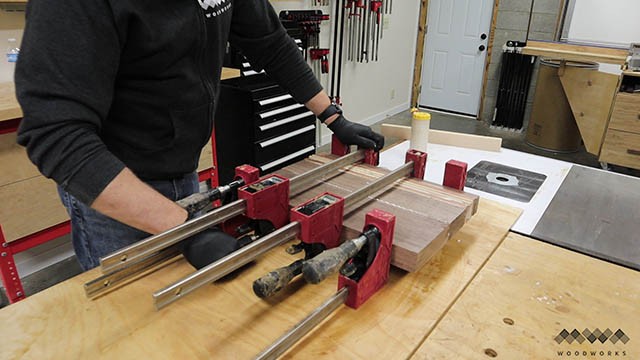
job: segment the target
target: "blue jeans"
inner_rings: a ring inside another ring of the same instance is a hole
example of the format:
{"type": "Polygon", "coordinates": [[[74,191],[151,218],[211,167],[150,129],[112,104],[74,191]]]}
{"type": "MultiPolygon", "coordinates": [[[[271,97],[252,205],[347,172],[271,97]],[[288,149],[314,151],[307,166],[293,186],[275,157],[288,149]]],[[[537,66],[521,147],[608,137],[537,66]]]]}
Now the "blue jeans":
{"type": "MultiPolygon", "coordinates": [[[[66,208],[71,220],[71,233],[74,250],[81,267],[86,271],[99,265],[99,259],[117,250],[150,236],[150,234],[127,225],[100,213],[79,201],[71,195],[58,187],[59,194],[63,203],[66,208]]],[[[182,178],[171,180],[164,180],[144,181],[149,185],[168,198],[174,201],[195,193],[199,190],[198,177],[194,172],[182,178]]]]}

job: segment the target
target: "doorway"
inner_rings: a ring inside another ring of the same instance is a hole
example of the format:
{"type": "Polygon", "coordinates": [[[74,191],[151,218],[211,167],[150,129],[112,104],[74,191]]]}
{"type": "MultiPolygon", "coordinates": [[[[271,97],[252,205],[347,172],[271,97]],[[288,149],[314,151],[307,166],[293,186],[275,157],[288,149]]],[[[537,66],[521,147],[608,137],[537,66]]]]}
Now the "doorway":
{"type": "Polygon", "coordinates": [[[425,38],[421,91],[418,104],[423,107],[477,117],[481,98],[482,86],[494,0],[429,0],[427,30],[425,38]]]}

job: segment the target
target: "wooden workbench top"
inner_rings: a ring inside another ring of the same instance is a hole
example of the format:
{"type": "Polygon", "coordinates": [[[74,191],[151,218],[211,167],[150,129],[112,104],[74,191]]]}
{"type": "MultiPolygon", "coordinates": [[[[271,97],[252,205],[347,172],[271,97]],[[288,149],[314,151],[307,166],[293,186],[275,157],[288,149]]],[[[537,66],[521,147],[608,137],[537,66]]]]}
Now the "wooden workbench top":
{"type": "Polygon", "coordinates": [[[502,359],[542,359],[565,358],[569,350],[572,358],[640,359],[640,272],[625,268],[512,233],[507,238],[463,294],[415,354],[415,358],[472,359],[495,357],[502,359]],[[608,328],[615,333],[620,328],[631,340],[627,343],[596,340],[558,344],[555,339],[565,328],[568,332],[600,329],[603,333],[608,328]],[[593,350],[597,356],[591,356],[593,350]]]}
{"type": "MultiPolygon", "coordinates": [[[[94,301],[85,298],[82,285],[97,276],[98,270],[90,271],[0,310],[0,322],[3,326],[3,344],[0,348],[0,358],[154,358],[251,358],[315,308],[336,291],[336,278],[332,277],[319,285],[304,285],[298,280],[287,292],[267,301],[256,298],[251,291],[252,280],[275,268],[290,263],[293,259],[280,246],[232,278],[200,289],[157,313],[153,308],[151,293],[191,272],[186,262],[180,260],[140,280],[94,301]]],[[[439,256],[417,273],[408,273],[393,269],[388,285],[358,310],[342,307],[308,337],[292,349],[291,353],[303,358],[405,358],[412,354],[502,241],[519,214],[519,210],[505,207],[494,202],[481,200],[477,214],[446,244],[439,256]]]]}
{"type": "Polygon", "coordinates": [[[15,88],[13,82],[5,82],[0,84],[0,121],[4,121],[11,120],[22,117],[22,111],[18,102],[15,95],[15,88]]]}

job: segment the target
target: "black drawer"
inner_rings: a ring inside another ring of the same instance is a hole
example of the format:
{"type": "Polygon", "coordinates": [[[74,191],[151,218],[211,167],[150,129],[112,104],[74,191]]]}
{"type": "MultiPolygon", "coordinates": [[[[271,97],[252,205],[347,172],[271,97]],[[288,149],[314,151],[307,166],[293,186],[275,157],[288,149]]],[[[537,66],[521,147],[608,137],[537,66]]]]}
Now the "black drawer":
{"type": "Polygon", "coordinates": [[[255,112],[261,113],[287,106],[292,105],[297,103],[290,94],[284,94],[275,96],[261,99],[255,99],[253,100],[255,112]]]}
{"type": "Polygon", "coordinates": [[[300,150],[315,143],[315,124],[313,124],[282,135],[258,142],[254,143],[255,149],[255,162],[262,165],[268,163],[300,150]]]}
{"type": "Polygon", "coordinates": [[[302,104],[296,103],[281,107],[267,111],[256,113],[256,125],[263,125],[282,120],[304,113],[307,113],[309,110],[302,104]]]}
{"type": "Polygon", "coordinates": [[[255,127],[255,137],[256,141],[261,141],[294,131],[300,128],[308,126],[316,123],[316,117],[309,111],[281,120],[272,122],[255,127]]]}
{"type": "Polygon", "coordinates": [[[263,164],[259,166],[261,174],[266,174],[274,172],[277,173],[277,170],[294,163],[304,159],[315,153],[315,145],[310,145],[295,152],[293,152],[283,157],[277,159],[271,162],[263,164]]]}

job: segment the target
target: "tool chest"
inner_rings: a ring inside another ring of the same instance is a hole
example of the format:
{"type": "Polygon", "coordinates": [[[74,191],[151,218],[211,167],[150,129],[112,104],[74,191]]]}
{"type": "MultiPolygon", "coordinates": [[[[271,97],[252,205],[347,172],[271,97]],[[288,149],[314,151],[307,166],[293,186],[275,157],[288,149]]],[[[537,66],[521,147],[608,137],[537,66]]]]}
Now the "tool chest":
{"type": "Polygon", "coordinates": [[[246,76],[221,81],[220,95],[215,118],[215,132],[219,180],[222,185],[233,180],[235,166],[249,164],[260,169],[261,173],[271,172],[307,157],[315,152],[316,142],[316,118],[305,106],[296,102],[291,95],[265,74],[252,71],[247,67],[241,70],[246,76]]]}

